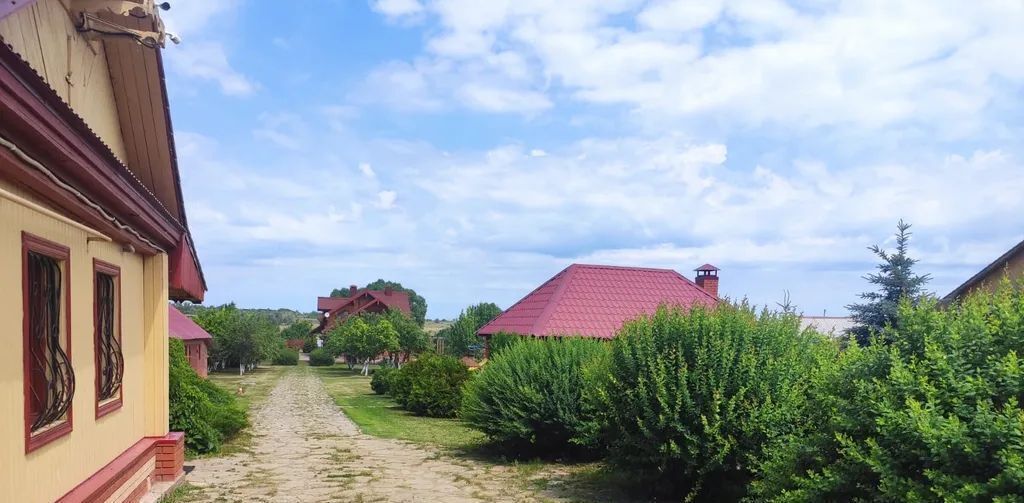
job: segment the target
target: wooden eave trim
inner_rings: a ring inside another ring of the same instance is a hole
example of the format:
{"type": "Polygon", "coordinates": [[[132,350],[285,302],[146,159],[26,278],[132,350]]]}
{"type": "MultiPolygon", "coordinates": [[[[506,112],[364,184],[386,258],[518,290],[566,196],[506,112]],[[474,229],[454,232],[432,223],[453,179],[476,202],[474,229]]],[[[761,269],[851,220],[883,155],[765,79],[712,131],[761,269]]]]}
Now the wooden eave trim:
{"type": "MultiPolygon", "coordinates": [[[[129,171],[82,119],[71,110],[34,70],[5,44],[0,44],[0,127],[5,135],[65,182],[81,191],[125,223],[134,227],[155,243],[169,250],[175,246],[185,229],[129,171]]],[[[96,215],[82,214],[81,204],[66,206],[68,197],[54,196],[52,189],[40,192],[75,214],[95,224],[96,215]]],[[[39,192],[38,179],[34,184],[26,172],[32,169],[17,161],[22,170],[9,170],[16,180],[32,186],[39,192]]]]}

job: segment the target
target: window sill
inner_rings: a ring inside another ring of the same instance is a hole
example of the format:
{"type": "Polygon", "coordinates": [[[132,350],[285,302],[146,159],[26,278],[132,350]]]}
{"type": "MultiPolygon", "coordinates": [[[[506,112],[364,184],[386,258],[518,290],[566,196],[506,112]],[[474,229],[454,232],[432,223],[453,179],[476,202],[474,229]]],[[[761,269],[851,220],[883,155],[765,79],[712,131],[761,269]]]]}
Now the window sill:
{"type": "Polygon", "coordinates": [[[96,404],[96,419],[100,418],[121,409],[123,403],[121,397],[96,404]]]}
{"type": "Polygon", "coordinates": [[[70,420],[66,420],[61,423],[43,431],[30,435],[26,437],[26,454],[30,453],[52,442],[69,434],[72,430],[72,425],[70,420]]]}

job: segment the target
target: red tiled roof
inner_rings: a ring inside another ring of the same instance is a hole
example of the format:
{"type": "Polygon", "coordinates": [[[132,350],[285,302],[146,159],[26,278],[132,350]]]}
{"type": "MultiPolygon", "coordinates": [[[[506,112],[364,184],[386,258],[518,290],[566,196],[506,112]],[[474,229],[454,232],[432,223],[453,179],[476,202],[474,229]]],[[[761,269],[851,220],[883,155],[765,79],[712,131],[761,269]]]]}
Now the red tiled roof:
{"type": "Polygon", "coordinates": [[[212,336],[188,317],[174,307],[175,306],[168,304],[169,316],[169,336],[173,338],[184,340],[212,340],[212,336]]]}
{"type": "Polygon", "coordinates": [[[501,332],[541,336],[578,335],[601,338],[612,338],[625,322],[645,313],[651,314],[662,304],[688,307],[696,304],[713,305],[717,299],[677,272],[665,269],[573,264],[543,284],[478,331],[478,335],[490,335],[501,332]]]}
{"type": "Polygon", "coordinates": [[[409,293],[393,290],[389,295],[382,290],[372,290],[360,289],[355,294],[348,297],[318,297],[317,302],[317,310],[323,312],[333,312],[365,294],[368,294],[385,305],[389,308],[398,310],[410,316],[411,312],[409,293]]]}

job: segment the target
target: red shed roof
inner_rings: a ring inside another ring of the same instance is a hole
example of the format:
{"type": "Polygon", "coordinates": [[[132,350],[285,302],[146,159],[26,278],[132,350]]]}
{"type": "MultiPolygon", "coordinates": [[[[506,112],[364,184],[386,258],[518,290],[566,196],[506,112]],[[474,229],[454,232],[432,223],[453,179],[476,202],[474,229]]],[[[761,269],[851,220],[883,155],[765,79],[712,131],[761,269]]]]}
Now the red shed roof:
{"type": "Polygon", "coordinates": [[[204,340],[208,341],[212,340],[212,336],[188,317],[175,308],[175,306],[168,304],[169,316],[169,336],[173,338],[184,340],[204,340]]]}
{"type": "Polygon", "coordinates": [[[612,338],[625,322],[645,313],[651,314],[662,304],[688,307],[696,304],[713,305],[718,299],[675,271],[666,269],[573,264],[557,274],[479,330],[477,335],[490,335],[501,332],[541,336],[578,335],[601,338],[612,338]]]}

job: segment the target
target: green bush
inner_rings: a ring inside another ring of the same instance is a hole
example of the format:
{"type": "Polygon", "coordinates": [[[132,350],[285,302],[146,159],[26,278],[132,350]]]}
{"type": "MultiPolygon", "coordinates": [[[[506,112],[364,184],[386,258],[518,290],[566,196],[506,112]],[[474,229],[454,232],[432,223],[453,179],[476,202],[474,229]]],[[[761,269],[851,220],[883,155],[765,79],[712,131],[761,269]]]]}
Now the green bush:
{"type": "Polygon", "coordinates": [[[274,356],[272,360],[273,365],[298,365],[299,355],[298,351],[288,348],[281,348],[274,356]]]}
{"type": "Polygon", "coordinates": [[[462,388],[471,375],[467,367],[454,357],[427,353],[402,367],[392,384],[392,395],[401,406],[415,414],[433,417],[455,417],[461,404],[462,388]]]}
{"type": "Polygon", "coordinates": [[[657,487],[687,494],[687,499],[732,500],[742,497],[747,480],[751,477],[753,459],[761,454],[767,444],[790,432],[804,418],[807,382],[821,359],[834,358],[837,345],[812,332],[801,333],[797,317],[764,311],[759,315],[747,305],[720,304],[710,309],[697,307],[690,311],[662,308],[653,315],[628,322],[613,341],[609,380],[602,394],[609,422],[609,452],[612,461],[656,478],[657,487]]]}
{"type": "Polygon", "coordinates": [[[508,343],[478,374],[465,388],[460,417],[472,427],[485,433],[488,437],[516,449],[545,454],[595,449],[598,445],[602,422],[598,404],[594,400],[606,377],[610,346],[608,342],[574,337],[558,340],[518,340],[508,343]]]}
{"type": "Polygon", "coordinates": [[[490,336],[490,358],[492,359],[509,347],[515,344],[519,341],[523,339],[523,337],[517,334],[500,332],[490,336]]]}
{"type": "Polygon", "coordinates": [[[169,421],[171,430],[186,432],[186,446],[190,452],[202,453],[216,451],[224,440],[230,438],[248,424],[246,412],[238,406],[234,396],[210,382],[199,377],[189,365],[182,341],[173,338],[169,342],[169,421]]]}
{"type": "Polygon", "coordinates": [[[1014,291],[1006,280],[996,293],[974,295],[961,304],[942,309],[932,301],[913,307],[905,301],[900,308],[895,325],[876,335],[890,344],[874,344],[867,348],[849,348],[833,370],[813,383],[810,419],[806,426],[768,453],[751,490],[758,499],[780,501],[1019,501],[1024,489],[1024,375],[1019,355],[1024,354],[1024,291],[1014,291]]]}
{"type": "Polygon", "coordinates": [[[371,382],[371,387],[376,394],[388,394],[393,380],[399,370],[391,367],[384,367],[373,370],[371,382]]]}
{"type": "Polygon", "coordinates": [[[330,366],[334,365],[335,361],[334,357],[328,352],[322,348],[318,348],[309,353],[309,364],[312,366],[330,366]]]}

